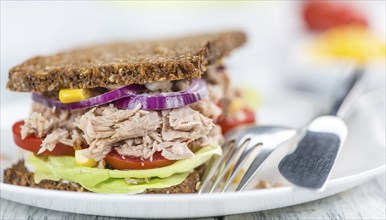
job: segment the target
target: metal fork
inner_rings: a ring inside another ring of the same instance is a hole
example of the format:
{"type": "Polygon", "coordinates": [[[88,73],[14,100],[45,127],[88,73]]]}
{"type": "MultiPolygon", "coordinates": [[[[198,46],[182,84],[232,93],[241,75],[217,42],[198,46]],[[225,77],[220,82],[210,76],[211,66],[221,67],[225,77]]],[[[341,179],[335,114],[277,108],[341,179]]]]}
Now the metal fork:
{"type": "MultiPolygon", "coordinates": [[[[295,136],[297,132],[296,129],[286,127],[270,126],[246,126],[248,127],[239,128],[226,135],[226,140],[230,140],[223,146],[223,153],[221,157],[212,158],[208,164],[202,179],[202,183],[198,193],[212,193],[216,191],[225,192],[229,187],[242,168],[248,161],[252,160],[244,176],[250,177],[259,171],[261,165],[276,148],[295,136]]],[[[250,178],[243,178],[235,191],[241,190],[246,185],[250,178]]]]}

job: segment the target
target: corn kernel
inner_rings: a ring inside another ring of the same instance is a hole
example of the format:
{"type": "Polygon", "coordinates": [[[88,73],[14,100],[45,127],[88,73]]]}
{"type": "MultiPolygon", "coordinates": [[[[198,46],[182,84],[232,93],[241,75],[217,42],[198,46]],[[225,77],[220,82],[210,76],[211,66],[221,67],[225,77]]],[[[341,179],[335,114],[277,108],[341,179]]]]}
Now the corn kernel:
{"type": "Polygon", "coordinates": [[[236,98],[233,100],[232,101],[229,106],[229,112],[233,112],[232,113],[240,111],[244,106],[244,103],[242,99],[240,98],[236,98]]]}
{"type": "Polygon", "coordinates": [[[88,167],[94,167],[97,163],[94,159],[85,157],[83,153],[84,150],[76,150],[75,153],[75,158],[76,164],[77,166],[88,167]]]}
{"type": "Polygon", "coordinates": [[[81,101],[89,98],[90,96],[90,91],[87,89],[61,89],[59,93],[59,100],[63,103],[71,103],[81,101]]]}

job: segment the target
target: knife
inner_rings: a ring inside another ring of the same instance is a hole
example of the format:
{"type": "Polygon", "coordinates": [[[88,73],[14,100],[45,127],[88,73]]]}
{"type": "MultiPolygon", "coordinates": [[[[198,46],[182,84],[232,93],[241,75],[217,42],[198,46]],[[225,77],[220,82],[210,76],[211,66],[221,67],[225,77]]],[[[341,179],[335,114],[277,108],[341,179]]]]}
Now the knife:
{"type": "Polygon", "coordinates": [[[343,118],[351,106],[362,89],[363,85],[362,79],[364,70],[361,68],[354,68],[354,72],[350,76],[342,93],[338,95],[328,115],[316,117],[307,127],[304,132],[304,135],[298,143],[293,152],[285,156],[280,162],[278,166],[279,170],[283,177],[291,183],[297,186],[322,191],[330,175],[337,157],[347,137],[347,127],[343,118]]]}

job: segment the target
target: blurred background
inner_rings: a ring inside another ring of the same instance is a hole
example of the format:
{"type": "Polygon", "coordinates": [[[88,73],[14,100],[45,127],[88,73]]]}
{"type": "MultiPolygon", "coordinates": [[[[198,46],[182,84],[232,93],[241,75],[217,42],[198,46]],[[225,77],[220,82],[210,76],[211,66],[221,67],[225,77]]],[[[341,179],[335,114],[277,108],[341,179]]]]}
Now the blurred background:
{"type": "MultiPolygon", "coordinates": [[[[343,76],[342,69],[348,58],[368,67],[368,72],[372,72],[372,88],[384,85],[385,65],[385,30],[386,24],[385,1],[344,1],[323,3],[310,1],[225,1],[208,2],[204,1],[137,2],[111,1],[83,2],[67,1],[1,1],[1,108],[14,100],[28,100],[30,93],[14,93],[5,89],[9,69],[33,56],[51,54],[63,49],[117,40],[131,41],[164,37],[234,29],[244,30],[248,35],[248,43],[233,53],[227,61],[228,68],[235,84],[242,84],[255,88],[261,95],[262,99],[276,87],[292,87],[298,90],[313,90],[325,94],[332,92],[343,76]]],[[[285,104],[291,107],[291,102],[285,104]]],[[[271,101],[265,97],[265,101],[271,101]]]]}
{"type": "MultiPolygon", "coordinates": [[[[244,30],[248,36],[247,44],[233,52],[226,62],[233,83],[252,90],[256,95],[251,102],[257,102],[259,124],[277,124],[298,127],[303,126],[325,107],[351,72],[344,71],[349,61],[365,68],[366,93],[385,86],[386,65],[385,61],[386,53],[386,0],[296,1],[170,1],[166,2],[154,1],[5,1],[1,0],[1,62],[0,95],[1,109],[0,166],[9,157],[16,155],[17,148],[13,146],[11,127],[15,121],[25,118],[30,110],[30,94],[11,92],[6,89],[8,70],[34,56],[51,54],[74,47],[114,41],[131,41],[236,29],[244,30]]],[[[354,135],[361,134],[346,145],[365,147],[356,151],[351,148],[344,148],[341,155],[347,155],[338,161],[337,167],[341,167],[332,177],[353,174],[383,165],[385,144],[385,89],[382,96],[376,98],[384,101],[381,108],[371,108],[363,115],[364,109],[360,107],[349,127],[354,135]],[[370,152],[371,146],[380,147],[370,152]],[[361,161],[365,157],[371,159],[361,161]]],[[[267,175],[274,175],[271,169],[267,169],[267,175]]],[[[367,102],[360,102],[365,106],[367,102]]]]}

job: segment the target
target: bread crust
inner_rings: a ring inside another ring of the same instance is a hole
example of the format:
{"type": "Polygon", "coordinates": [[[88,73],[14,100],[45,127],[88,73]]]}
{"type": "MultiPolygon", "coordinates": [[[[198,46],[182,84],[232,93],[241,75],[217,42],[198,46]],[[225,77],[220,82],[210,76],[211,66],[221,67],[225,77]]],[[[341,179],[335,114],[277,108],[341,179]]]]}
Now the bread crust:
{"type": "MultiPolygon", "coordinates": [[[[33,173],[29,172],[26,168],[22,159],[15,164],[11,167],[4,170],[4,182],[8,184],[38,188],[48,189],[70,191],[87,192],[89,191],[76,183],[56,181],[44,180],[37,184],[34,182],[33,173]]],[[[174,186],[162,189],[148,189],[143,193],[150,194],[163,194],[186,193],[193,193],[197,192],[197,188],[199,184],[201,178],[201,174],[203,170],[201,166],[201,169],[195,171],[190,174],[181,184],[174,186]]]]}
{"type": "Polygon", "coordinates": [[[93,46],[66,51],[50,56],[40,56],[34,57],[17,66],[13,67],[9,72],[9,80],[6,87],[13,91],[26,92],[42,92],[58,90],[66,88],[86,88],[105,87],[111,85],[118,85],[141,84],[159,81],[166,81],[198,78],[204,73],[206,66],[227,55],[233,50],[246,42],[246,35],[239,31],[218,33],[154,41],[127,43],[118,43],[93,46]]]}

